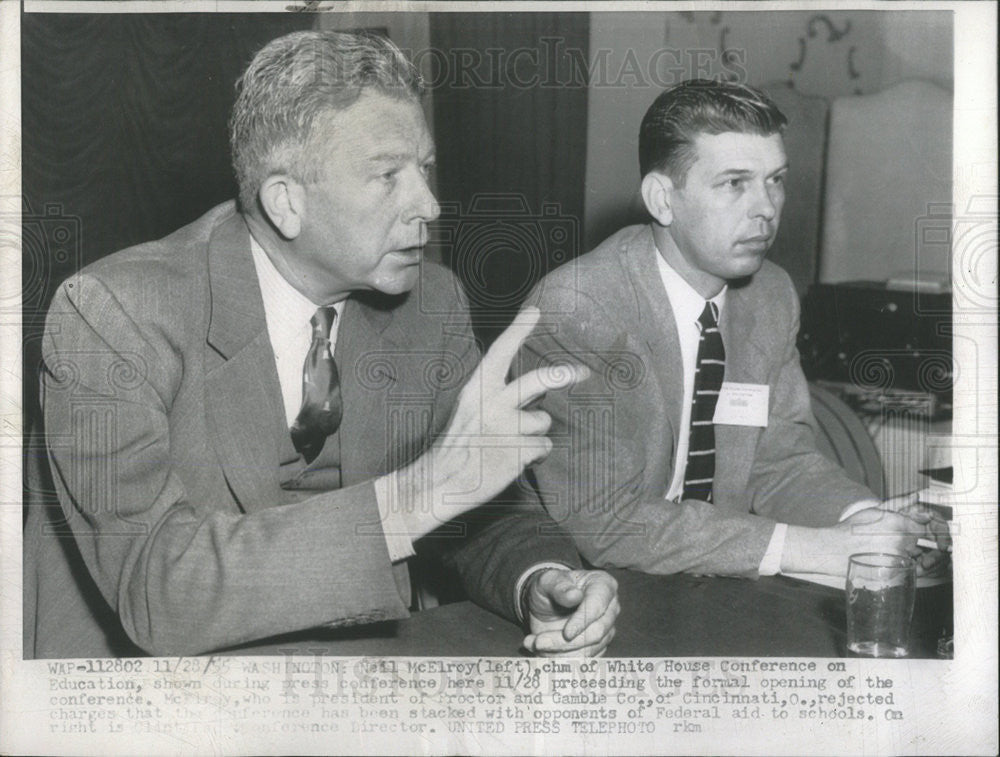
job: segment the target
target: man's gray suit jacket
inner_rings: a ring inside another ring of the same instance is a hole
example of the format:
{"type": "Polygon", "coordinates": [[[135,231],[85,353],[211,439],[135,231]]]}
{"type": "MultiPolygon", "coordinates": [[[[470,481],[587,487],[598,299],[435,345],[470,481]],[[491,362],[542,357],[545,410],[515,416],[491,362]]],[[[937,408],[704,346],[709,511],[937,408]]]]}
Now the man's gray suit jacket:
{"type": "MultiPolygon", "coordinates": [[[[108,256],[64,283],[53,300],[44,335],[43,407],[49,458],[60,507],[30,507],[25,533],[25,657],[89,657],[149,653],[164,655],[195,653],[316,626],[354,624],[407,617],[410,587],[405,564],[390,562],[372,480],[414,458],[447,423],[459,389],[479,360],[463,296],[450,272],[425,263],[416,290],[401,298],[353,297],[347,302],[335,350],[345,407],[342,424],[313,465],[307,467],[292,447],[245,223],[229,202],[168,237],[108,256]]],[[[543,558],[578,565],[571,543],[555,535],[540,542],[538,526],[551,523],[538,503],[515,495],[516,503],[468,514],[462,524],[467,538],[441,538],[471,598],[511,619],[515,618],[514,585],[522,572],[543,558]]]]}
{"type": "Polygon", "coordinates": [[[562,362],[583,362],[593,370],[591,378],[567,391],[549,392],[540,407],[552,414],[554,451],[534,471],[541,496],[551,516],[574,538],[583,556],[596,566],[628,567],[652,573],[690,572],[755,576],[777,522],[814,526],[833,525],[847,504],[874,496],[817,451],[809,396],[795,343],[798,327],[798,300],[786,272],[768,262],[751,279],[730,284],[720,326],[727,354],[725,381],[767,385],[770,393],[767,428],[717,424],[714,504],[693,500],[673,502],[664,499],[673,477],[683,394],[682,362],[674,318],[657,266],[657,252],[649,226],[632,226],[618,232],[593,251],[551,272],[527,300],[542,309],[542,323],[522,350],[519,371],[562,362]]]}

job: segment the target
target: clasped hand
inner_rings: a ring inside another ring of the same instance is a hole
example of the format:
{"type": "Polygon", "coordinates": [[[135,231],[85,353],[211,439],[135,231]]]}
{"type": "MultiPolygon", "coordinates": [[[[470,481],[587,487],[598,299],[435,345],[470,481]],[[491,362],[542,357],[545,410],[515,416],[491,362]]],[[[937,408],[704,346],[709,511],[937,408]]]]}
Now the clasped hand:
{"type": "Polygon", "coordinates": [[[617,594],[617,583],[613,577],[601,571],[543,569],[533,575],[527,593],[528,621],[530,632],[522,644],[529,652],[548,657],[579,656],[600,656],[615,635],[615,622],[620,610],[617,594]]]}

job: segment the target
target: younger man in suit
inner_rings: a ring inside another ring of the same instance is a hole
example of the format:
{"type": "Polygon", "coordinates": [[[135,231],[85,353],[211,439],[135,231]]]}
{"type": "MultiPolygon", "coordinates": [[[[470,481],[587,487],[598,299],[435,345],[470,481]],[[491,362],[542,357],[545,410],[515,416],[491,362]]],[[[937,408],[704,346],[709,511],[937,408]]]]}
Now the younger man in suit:
{"type": "Polygon", "coordinates": [[[392,43],[376,37],[302,31],[273,41],[258,53],[241,79],[231,124],[231,140],[240,196],[166,238],[108,256],[61,286],[50,310],[44,341],[43,403],[50,462],[60,508],[31,508],[25,534],[25,654],[28,658],[197,653],[317,626],[344,625],[406,617],[410,598],[406,562],[417,539],[439,530],[458,530],[465,538],[440,539],[474,600],[528,626],[527,649],[547,654],[600,654],[611,639],[618,607],[614,580],[604,572],[580,570],[571,541],[539,535],[553,526],[536,500],[518,494],[515,502],[483,512],[474,508],[492,500],[548,449],[546,415],[520,409],[549,386],[565,386],[585,375],[580,370],[551,381],[538,372],[506,385],[509,363],[538,316],[523,313],[480,362],[464,298],[449,271],[421,261],[427,225],[439,212],[427,181],[435,150],[419,104],[420,76],[392,43]]]}
{"type": "Polygon", "coordinates": [[[638,137],[642,195],[652,223],[623,229],[591,252],[549,274],[529,300],[543,311],[543,323],[522,350],[524,370],[562,362],[583,363],[591,368],[590,380],[546,396],[540,406],[552,416],[555,451],[533,468],[544,503],[591,563],[661,573],[688,572],[753,576],[795,571],[844,574],[851,553],[889,551],[919,555],[916,538],[930,529],[928,514],[911,509],[893,513],[816,450],[808,392],[795,346],[799,305],[788,275],[764,258],[779,226],[787,167],[782,139],[785,117],[762,93],[744,85],[692,80],[661,94],[645,114],[638,137]]]}

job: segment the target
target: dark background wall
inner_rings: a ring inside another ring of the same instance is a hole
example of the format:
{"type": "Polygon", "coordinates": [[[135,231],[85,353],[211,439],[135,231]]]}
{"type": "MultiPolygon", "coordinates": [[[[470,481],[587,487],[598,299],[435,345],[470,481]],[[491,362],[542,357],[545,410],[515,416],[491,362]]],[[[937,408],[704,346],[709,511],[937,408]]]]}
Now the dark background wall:
{"type": "Polygon", "coordinates": [[[438,189],[443,208],[438,235],[444,260],[454,268],[470,296],[475,324],[487,341],[509,322],[534,283],[551,269],[582,252],[588,93],[586,77],[577,76],[567,49],[587,58],[590,14],[528,13],[444,13],[430,15],[431,49],[446,51],[450,75],[441,77],[433,92],[435,130],[438,142],[438,189]]]}

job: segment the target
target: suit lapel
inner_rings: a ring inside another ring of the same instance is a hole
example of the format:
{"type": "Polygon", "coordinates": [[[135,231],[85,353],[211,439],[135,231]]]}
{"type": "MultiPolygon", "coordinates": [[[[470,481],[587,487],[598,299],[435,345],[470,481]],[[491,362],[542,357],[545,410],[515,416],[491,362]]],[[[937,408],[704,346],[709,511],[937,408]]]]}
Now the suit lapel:
{"type": "MultiPolygon", "coordinates": [[[[726,352],[725,382],[768,384],[769,364],[766,351],[760,347],[760,335],[756,333],[757,319],[745,287],[733,286],[728,290],[720,325],[726,352]]],[[[760,429],[754,427],[718,424],[715,428],[716,446],[715,500],[718,505],[744,511],[747,506],[743,496],[752,466],[760,429]]]]}
{"type": "Polygon", "coordinates": [[[656,258],[659,254],[655,246],[651,231],[648,226],[631,239],[626,250],[626,269],[634,290],[638,293],[637,302],[637,319],[640,338],[648,350],[651,362],[650,373],[658,380],[666,417],[671,425],[672,446],[668,453],[672,457],[676,448],[681,415],[682,393],[675,388],[683,385],[683,369],[674,315],[662,283],[656,258]]]}
{"type": "Polygon", "coordinates": [[[206,353],[206,400],[209,436],[233,493],[245,511],[256,510],[282,501],[277,473],[284,439],[290,447],[273,353],[268,337],[262,300],[250,250],[249,233],[241,216],[234,214],[217,227],[209,241],[208,268],[211,308],[207,340],[210,348],[206,353]]]}
{"type": "Polygon", "coordinates": [[[726,351],[726,369],[725,380],[743,383],[767,383],[767,361],[758,345],[758,340],[755,332],[756,322],[755,309],[748,301],[745,287],[730,287],[726,295],[726,303],[721,320],[720,327],[726,351]]]}

